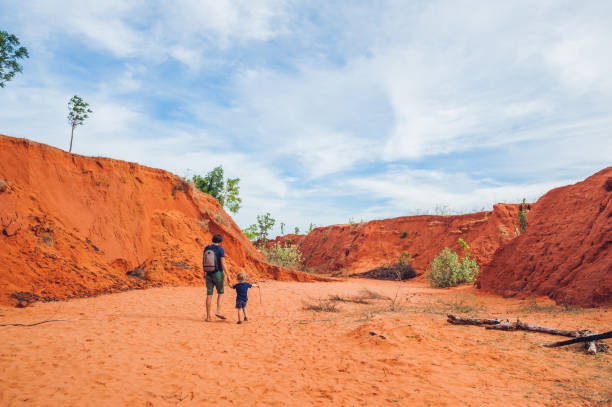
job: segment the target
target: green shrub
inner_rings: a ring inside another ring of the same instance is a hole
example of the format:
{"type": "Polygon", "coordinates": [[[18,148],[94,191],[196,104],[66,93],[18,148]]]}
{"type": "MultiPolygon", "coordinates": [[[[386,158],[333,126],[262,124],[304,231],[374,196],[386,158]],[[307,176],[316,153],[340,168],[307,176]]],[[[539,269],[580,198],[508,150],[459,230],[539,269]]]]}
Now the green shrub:
{"type": "Polygon", "coordinates": [[[406,265],[410,263],[411,254],[406,252],[402,252],[399,258],[398,263],[398,264],[402,266],[406,265]]]}
{"type": "Polygon", "coordinates": [[[523,199],[518,215],[519,226],[521,232],[525,232],[525,231],[527,227],[526,210],[526,199],[523,199]]]}
{"type": "Polygon", "coordinates": [[[431,269],[427,276],[430,286],[440,288],[454,286],[461,284],[473,282],[477,276],[479,271],[479,267],[475,259],[473,259],[467,254],[460,262],[457,253],[452,251],[446,246],[443,251],[437,256],[434,259],[430,266],[431,269]]]}
{"type": "Polygon", "coordinates": [[[279,243],[275,243],[266,248],[264,244],[260,248],[261,253],[265,256],[268,262],[272,264],[284,267],[296,269],[301,266],[302,254],[297,245],[289,245],[283,246],[279,243]]]}
{"type": "Polygon", "coordinates": [[[400,239],[404,239],[407,235],[407,231],[405,230],[403,230],[400,236],[400,239]]]}

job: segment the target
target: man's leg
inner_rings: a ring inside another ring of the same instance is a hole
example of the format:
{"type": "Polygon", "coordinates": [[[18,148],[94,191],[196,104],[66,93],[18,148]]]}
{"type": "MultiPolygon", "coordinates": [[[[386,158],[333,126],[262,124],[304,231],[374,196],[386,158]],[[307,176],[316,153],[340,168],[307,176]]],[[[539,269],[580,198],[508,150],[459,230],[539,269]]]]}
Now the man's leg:
{"type": "Polygon", "coordinates": [[[217,310],[216,315],[223,315],[221,311],[222,310],[222,306],[223,294],[219,294],[218,292],[217,299],[217,310]]]}
{"type": "Polygon", "coordinates": [[[212,299],[213,295],[211,294],[206,296],[206,321],[211,321],[211,311],[212,299]]]}
{"type": "Polygon", "coordinates": [[[213,288],[214,284],[212,280],[210,274],[206,273],[205,281],[206,285],[206,295],[207,293],[206,302],[206,321],[210,322],[211,321],[212,321],[211,315],[213,288]]]}
{"type": "Polygon", "coordinates": [[[222,319],[226,319],[222,312],[222,303],[224,291],[224,274],[221,272],[216,272],[214,276],[214,280],[215,286],[217,290],[217,305],[216,316],[222,319]]]}

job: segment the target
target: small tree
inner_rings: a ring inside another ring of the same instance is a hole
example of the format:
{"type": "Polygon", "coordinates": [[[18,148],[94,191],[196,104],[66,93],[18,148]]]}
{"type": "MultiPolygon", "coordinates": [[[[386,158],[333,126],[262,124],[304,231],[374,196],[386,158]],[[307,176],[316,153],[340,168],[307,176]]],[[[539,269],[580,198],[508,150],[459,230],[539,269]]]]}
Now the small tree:
{"type": "Polygon", "coordinates": [[[92,113],[92,109],[89,109],[89,104],[83,101],[83,99],[76,95],[74,95],[70,100],[68,104],[69,111],[68,118],[71,125],[71,135],[69,151],[70,153],[72,149],[74,130],[78,125],[82,125],[85,119],[89,117],[87,113],[92,113]]]}
{"type": "Polygon", "coordinates": [[[275,223],[275,219],[271,217],[270,213],[266,213],[265,215],[257,215],[258,235],[259,240],[266,240],[268,235],[270,231],[273,227],[275,223]]]}
{"type": "Polygon", "coordinates": [[[281,235],[284,235],[284,231],[285,223],[283,222],[280,223],[281,235]]]}
{"type": "Polygon", "coordinates": [[[462,247],[467,257],[470,257],[471,253],[470,252],[470,247],[462,238],[458,238],[458,242],[462,247]]]}
{"type": "Polygon", "coordinates": [[[256,224],[253,224],[242,230],[248,239],[252,241],[253,240],[257,238],[258,234],[258,228],[256,224]]]}
{"type": "Polygon", "coordinates": [[[225,187],[223,194],[223,202],[230,212],[235,214],[239,211],[242,200],[239,196],[239,186],[240,178],[236,178],[232,179],[227,179],[225,187]]]}
{"type": "Polygon", "coordinates": [[[297,225],[294,229],[294,233],[297,234],[301,233],[300,232],[299,226],[298,228],[297,225]]]}
{"type": "Polygon", "coordinates": [[[520,230],[521,232],[525,232],[527,227],[526,210],[526,200],[524,197],[522,201],[521,207],[518,214],[518,218],[520,230]]]}
{"type": "Polygon", "coordinates": [[[239,211],[242,200],[239,196],[239,186],[240,178],[228,179],[224,181],[224,172],[222,166],[218,166],[208,173],[203,177],[199,175],[194,175],[192,179],[195,185],[199,190],[212,196],[220,203],[222,207],[226,208],[231,212],[235,214],[239,211]]]}
{"type": "Polygon", "coordinates": [[[312,233],[312,231],[316,226],[315,224],[311,222],[309,225],[308,231],[308,235],[311,231],[312,233]]]}
{"type": "Polygon", "coordinates": [[[19,46],[20,42],[16,36],[5,31],[0,31],[0,88],[4,88],[6,83],[12,79],[17,72],[22,72],[22,66],[16,61],[19,59],[28,58],[29,56],[27,49],[23,46],[19,46]]]}

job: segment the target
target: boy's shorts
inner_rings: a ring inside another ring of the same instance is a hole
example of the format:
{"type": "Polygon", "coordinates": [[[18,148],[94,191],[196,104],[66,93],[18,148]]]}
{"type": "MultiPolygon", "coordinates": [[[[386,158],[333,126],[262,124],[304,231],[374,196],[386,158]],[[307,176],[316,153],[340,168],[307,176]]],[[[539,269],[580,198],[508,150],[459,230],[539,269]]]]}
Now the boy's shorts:
{"type": "Polygon", "coordinates": [[[213,295],[213,287],[216,287],[218,294],[224,294],[224,274],[221,270],[216,272],[210,273],[207,272],[205,278],[207,293],[207,295],[213,295]]]}
{"type": "Polygon", "coordinates": [[[247,302],[248,301],[241,301],[243,300],[236,299],[236,309],[242,309],[246,308],[247,302]]]}

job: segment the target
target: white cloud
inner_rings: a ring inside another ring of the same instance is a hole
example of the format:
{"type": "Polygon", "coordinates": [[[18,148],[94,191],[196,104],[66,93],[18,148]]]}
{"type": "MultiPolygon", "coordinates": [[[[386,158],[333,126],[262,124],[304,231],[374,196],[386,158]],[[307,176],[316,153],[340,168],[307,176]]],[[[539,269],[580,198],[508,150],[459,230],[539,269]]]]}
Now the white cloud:
{"type": "Polygon", "coordinates": [[[199,69],[206,58],[206,51],[211,48],[223,49],[253,41],[264,41],[287,32],[289,16],[285,2],[276,0],[266,0],[254,2],[239,0],[183,1],[170,3],[161,1],[148,2],[140,1],[107,0],[99,2],[81,2],[73,0],[61,0],[52,2],[41,0],[32,0],[4,6],[22,21],[22,37],[41,45],[52,40],[59,41],[58,36],[70,35],[73,49],[84,47],[109,52],[120,58],[137,58],[160,63],[171,56],[191,69],[199,69]]]}
{"type": "Polygon", "coordinates": [[[572,88],[574,92],[583,93],[602,90],[608,93],[612,91],[612,79],[609,73],[612,69],[612,53],[608,39],[612,36],[612,3],[605,2],[592,2],[587,4],[555,26],[554,31],[555,41],[547,47],[542,49],[545,62],[549,64],[551,69],[563,83],[572,88]]]}
{"type": "Polygon", "coordinates": [[[436,206],[445,207],[456,213],[468,212],[484,206],[489,210],[493,204],[501,202],[518,203],[524,197],[531,202],[536,200],[543,194],[552,188],[574,181],[565,179],[549,182],[525,184],[509,184],[493,183],[489,180],[476,179],[464,173],[453,173],[437,171],[396,168],[384,174],[351,179],[347,182],[362,194],[371,196],[386,204],[378,204],[375,211],[369,210],[369,216],[380,217],[390,213],[397,213],[401,211],[405,214],[417,211],[427,211],[432,214],[436,206]]]}
{"type": "Polygon", "coordinates": [[[164,26],[174,33],[192,36],[200,36],[218,43],[221,47],[228,47],[231,42],[238,41],[258,40],[265,41],[285,31],[287,15],[284,1],[269,0],[259,1],[230,0],[202,1],[191,0],[166,4],[162,3],[158,5],[160,9],[159,14],[166,17],[164,26]]]}

